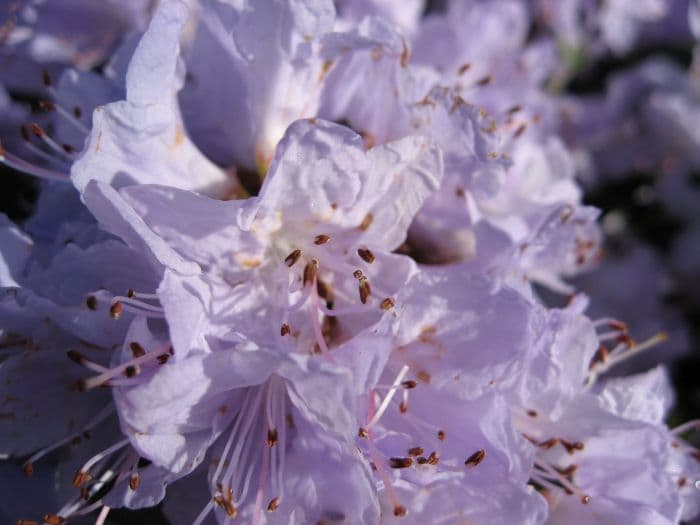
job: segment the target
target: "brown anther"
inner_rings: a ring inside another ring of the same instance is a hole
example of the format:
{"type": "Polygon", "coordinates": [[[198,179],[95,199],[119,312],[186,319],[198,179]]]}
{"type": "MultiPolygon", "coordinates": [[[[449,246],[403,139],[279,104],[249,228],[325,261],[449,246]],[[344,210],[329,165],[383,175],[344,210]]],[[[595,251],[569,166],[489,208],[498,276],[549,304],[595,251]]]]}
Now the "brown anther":
{"type": "Polygon", "coordinates": [[[519,138],[525,131],[527,127],[527,124],[521,124],[516,130],[514,133],[514,138],[519,138]]]}
{"type": "Polygon", "coordinates": [[[71,154],[75,152],[76,150],[74,147],[69,144],[63,143],[62,142],[61,146],[64,151],[69,154],[71,154]]]}
{"type": "Polygon", "coordinates": [[[32,476],[34,471],[32,463],[26,463],[22,468],[23,473],[26,477],[30,477],[32,476]]]}
{"type": "Polygon", "coordinates": [[[360,279],[364,277],[362,270],[358,269],[353,272],[353,277],[357,279],[360,279]]]}
{"type": "Polygon", "coordinates": [[[491,75],[487,75],[481,79],[476,82],[476,85],[480,86],[484,86],[487,85],[492,82],[493,78],[491,75]]]}
{"type": "Polygon", "coordinates": [[[516,106],[513,106],[507,110],[507,113],[512,114],[516,113],[522,110],[522,106],[518,105],[514,105],[516,106]]]}
{"type": "Polygon", "coordinates": [[[364,427],[360,427],[358,430],[358,436],[362,438],[367,438],[368,436],[368,431],[364,427]]]}
{"type": "Polygon", "coordinates": [[[82,114],[82,110],[79,106],[75,106],[73,109],[73,113],[76,118],[81,118],[82,114]]]}
{"type": "Polygon", "coordinates": [[[127,294],[126,294],[128,298],[134,298],[136,295],[136,291],[130,288],[127,290],[127,294]]]}
{"type": "Polygon", "coordinates": [[[30,141],[30,135],[28,126],[24,124],[20,126],[20,133],[24,141],[30,141]]]}
{"type": "Polygon", "coordinates": [[[332,302],[334,298],[333,293],[331,286],[322,280],[317,278],[317,292],[319,296],[328,302],[332,302]]]}
{"type": "Polygon", "coordinates": [[[278,431],[274,428],[270,428],[267,433],[267,446],[272,447],[276,445],[278,441],[278,431]]]}
{"type": "Polygon", "coordinates": [[[51,111],[55,109],[55,104],[51,101],[46,100],[43,100],[39,101],[39,107],[44,110],[49,111],[51,111]]]}
{"type": "Polygon", "coordinates": [[[290,253],[285,259],[284,261],[285,263],[288,267],[292,267],[299,259],[300,258],[302,253],[300,249],[296,249],[290,253]]]}
{"type": "Polygon", "coordinates": [[[433,451],[428,457],[427,459],[427,463],[431,465],[437,465],[439,461],[439,456],[436,451],[433,451]]]}
{"type": "Polygon", "coordinates": [[[420,456],[424,453],[424,449],[421,447],[415,447],[408,449],[408,455],[411,456],[420,456]]]}
{"type": "Polygon", "coordinates": [[[552,448],[558,444],[559,442],[560,441],[556,438],[550,438],[546,440],[541,442],[536,443],[536,445],[540,448],[545,449],[547,450],[552,448]]]}
{"type": "Polygon", "coordinates": [[[406,389],[411,389],[416,388],[417,384],[417,382],[413,380],[406,380],[401,383],[402,387],[406,389]]]}
{"type": "Polygon", "coordinates": [[[446,437],[446,433],[442,430],[439,430],[437,434],[437,436],[440,441],[444,441],[446,437]]]}
{"type": "Polygon", "coordinates": [[[75,382],[75,389],[79,392],[83,392],[87,391],[87,383],[85,379],[79,379],[79,380],[75,382]]]}
{"type": "Polygon", "coordinates": [[[90,295],[85,298],[85,303],[88,309],[95,311],[98,309],[98,302],[95,296],[91,295],[90,295]]]}
{"type": "Polygon", "coordinates": [[[167,363],[169,359],[171,354],[162,354],[156,357],[157,362],[162,365],[167,363]]]}
{"type": "Polygon", "coordinates": [[[402,401],[399,405],[399,409],[400,413],[405,414],[408,410],[408,405],[406,402],[402,401]]]}
{"type": "Polygon", "coordinates": [[[590,501],[590,496],[586,495],[583,495],[581,498],[581,503],[584,504],[588,504],[590,501]]]}
{"type": "Polygon", "coordinates": [[[687,482],[687,478],[683,477],[682,477],[677,480],[677,484],[679,488],[683,488],[686,484],[687,482]]]}
{"type": "Polygon", "coordinates": [[[47,525],[60,525],[64,523],[65,523],[65,519],[55,514],[48,514],[44,515],[43,520],[47,525]]]}
{"type": "Polygon", "coordinates": [[[429,384],[431,381],[431,376],[428,372],[424,370],[420,370],[416,375],[417,379],[418,379],[423,382],[429,384]]]}
{"type": "Polygon", "coordinates": [[[222,497],[222,505],[227,515],[231,518],[235,518],[238,514],[238,510],[230,499],[223,499],[222,497]]]}
{"type": "Polygon", "coordinates": [[[30,125],[32,133],[36,136],[40,138],[46,136],[46,132],[36,123],[31,123],[30,125]]]}
{"type": "Polygon", "coordinates": [[[129,486],[130,490],[135,491],[138,487],[140,484],[141,479],[139,474],[140,473],[136,472],[130,476],[129,482],[129,486]]]}
{"type": "Polygon", "coordinates": [[[371,287],[366,277],[362,277],[359,281],[359,291],[360,299],[362,304],[366,304],[368,299],[371,294],[371,287]]]}
{"type": "Polygon", "coordinates": [[[87,482],[93,479],[89,472],[80,470],[75,473],[72,483],[73,488],[79,488],[87,482]]]}
{"type": "Polygon", "coordinates": [[[314,258],[305,266],[303,274],[303,283],[305,286],[312,283],[316,277],[318,269],[318,261],[314,258]]]}
{"type": "Polygon", "coordinates": [[[572,464],[567,467],[563,469],[558,469],[558,470],[563,476],[568,477],[572,476],[576,471],[578,469],[578,465],[576,464],[572,464]]]}
{"type": "Polygon", "coordinates": [[[457,72],[460,76],[467,72],[471,67],[471,64],[469,63],[464,63],[458,68],[457,72]]]}
{"type": "Polygon", "coordinates": [[[413,463],[413,459],[409,457],[391,457],[389,460],[389,464],[391,468],[400,469],[407,468],[411,467],[413,463]]]}
{"type": "Polygon", "coordinates": [[[37,522],[32,520],[27,520],[21,519],[16,522],[16,525],[38,525],[38,523],[37,522]]]}
{"type": "Polygon", "coordinates": [[[369,249],[365,248],[358,248],[357,252],[360,257],[361,258],[366,262],[371,264],[375,261],[375,257],[374,255],[369,249]]]}
{"type": "Polygon", "coordinates": [[[400,505],[395,505],[393,511],[394,516],[397,517],[402,517],[406,516],[407,512],[406,508],[404,506],[400,505]]]}
{"type": "Polygon", "coordinates": [[[119,302],[115,302],[110,308],[109,312],[111,317],[114,319],[119,319],[120,316],[123,310],[123,305],[119,302]]]}
{"type": "Polygon", "coordinates": [[[287,335],[291,333],[291,328],[289,324],[287,323],[283,323],[281,326],[280,331],[280,335],[283,336],[287,335]]]}
{"type": "Polygon", "coordinates": [[[428,464],[427,463],[428,459],[422,456],[421,456],[417,458],[416,457],[416,462],[420,465],[428,464]]]}
{"type": "Polygon", "coordinates": [[[581,442],[569,442],[565,440],[561,439],[560,440],[560,441],[562,445],[566,450],[569,454],[573,454],[575,451],[579,451],[584,449],[584,444],[581,442]]]}
{"type": "Polygon", "coordinates": [[[538,415],[537,411],[531,409],[527,411],[527,415],[534,418],[535,417],[539,416],[538,415]]]}
{"type": "Polygon", "coordinates": [[[66,353],[67,357],[72,361],[80,365],[83,365],[87,359],[84,355],[77,351],[73,350],[68,350],[66,353]]]}
{"type": "Polygon", "coordinates": [[[331,237],[327,235],[323,234],[319,235],[317,235],[314,240],[314,244],[317,245],[322,245],[328,243],[331,239],[331,237]]]}
{"type": "Polygon", "coordinates": [[[371,225],[373,221],[373,217],[372,213],[367,213],[358,227],[361,231],[366,231],[371,225]]]}
{"type": "Polygon", "coordinates": [[[391,298],[385,298],[385,299],[381,301],[380,306],[381,310],[387,311],[391,309],[395,306],[395,301],[391,298]]]}
{"type": "Polygon", "coordinates": [[[474,467],[478,465],[482,462],[485,457],[486,453],[484,449],[480,449],[475,452],[464,462],[467,467],[474,467]]]}
{"type": "Polygon", "coordinates": [[[275,497],[268,503],[267,510],[268,512],[272,512],[276,510],[279,506],[279,498],[275,497]]]}
{"type": "Polygon", "coordinates": [[[140,369],[138,366],[134,365],[130,365],[125,368],[124,373],[126,377],[131,378],[136,376],[140,374],[140,369]]]}
{"type": "Polygon", "coordinates": [[[80,498],[85,501],[89,500],[90,498],[90,492],[88,488],[86,487],[81,487],[80,490],[80,498]]]}
{"type": "Polygon", "coordinates": [[[139,343],[134,341],[129,344],[130,349],[134,358],[137,358],[142,356],[146,354],[146,352],[144,348],[139,343]]]}
{"type": "Polygon", "coordinates": [[[43,71],[42,69],[42,80],[45,86],[51,86],[52,84],[52,80],[50,75],[48,71],[44,69],[43,71]]]}
{"type": "Polygon", "coordinates": [[[700,450],[693,450],[690,454],[696,461],[700,463],[700,450]]]}

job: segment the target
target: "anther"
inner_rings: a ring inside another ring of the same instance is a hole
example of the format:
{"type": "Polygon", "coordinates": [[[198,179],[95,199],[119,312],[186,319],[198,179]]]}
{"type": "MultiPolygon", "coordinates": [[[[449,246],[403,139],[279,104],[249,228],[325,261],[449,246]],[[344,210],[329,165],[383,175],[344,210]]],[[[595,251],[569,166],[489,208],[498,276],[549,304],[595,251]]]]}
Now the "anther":
{"type": "Polygon", "coordinates": [[[522,106],[518,105],[514,105],[516,106],[513,106],[507,110],[507,113],[512,114],[516,113],[522,110],[522,106]]]}
{"type": "Polygon", "coordinates": [[[403,401],[399,404],[399,409],[400,413],[405,414],[408,410],[408,406],[407,402],[403,401]]]}
{"type": "Polygon", "coordinates": [[[120,316],[123,310],[123,305],[119,302],[115,302],[110,308],[109,313],[110,311],[110,316],[114,319],[119,319],[120,316]]]}
{"type": "Polygon", "coordinates": [[[362,270],[358,269],[353,272],[353,277],[357,279],[360,279],[364,277],[362,270]]]}
{"type": "Polygon", "coordinates": [[[314,244],[317,245],[322,245],[327,243],[331,240],[330,236],[323,234],[319,235],[317,235],[314,240],[314,244]]]}
{"type": "Polygon", "coordinates": [[[465,465],[469,467],[474,467],[481,463],[485,457],[486,454],[484,449],[480,449],[474,453],[465,461],[465,465]]]}
{"type": "Polygon", "coordinates": [[[427,463],[431,465],[437,465],[439,461],[439,455],[434,450],[429,456],[427,459],[427,463]]]}
{"type": "Polygon", "coordinates": [[[440,441],[444,441],[446,437],[446,435],[444,431],[443,430],[439,430],[437,434],[437,436],[440,441]]]}
{"type": "Polygon", "coordinates": [[[484,86],[487,85],[492,82],[493,78],[491,75],[487,75],[481,79],[476,82],[476,85],[480,86],[484,86]]]}
{"type": "Polygon", "coordinates": [[[39,138],[46,136],[46,132],[36,123],[31,123],[30,125],[32,133],[39,138]]]}
{"type": "Polygon", "coordinates": [[[156,357],[157,362],[162,365],[167,363],[169,359],[171,354],[161,354],[156,357]]]}
{"type": "Polygon", "coordinates": [[[421,447],[415,447],[408,449],[408,455],[411,456],[420,456],[424,453],[424,449],[421,447]]]}
{"type": "Polygon", "coordinates": [[[24,124],[20,126],[20,133],[24,141],[29,142],[31,138],[29,133],[29,129],[27,125],[24,124]]]}
{"type": "Polygon", "coordinates": [[[368,299],[371,294],[371,288],[369,282],[365,276],[359,279],[359,291],[360,299],[362,304],[366,304],[368,299]]]}
{"type": "Polygon", "coordinates": [[[136,291],[130,288],[127,290],[127,294],[126,294],[128,298],[134,298],[136,295],[136,291]]]}
{"type": "Polygon", "coordinates": [[[381,310],[387,311],[391,309],[395,306],[395,301],[391,298],[385,298],[385,299],[381,301],[380,306],[381,310]]]}
{"type": "Polygon", "coordinates": [[[527,415],[534,418],[535,417],[539,416],[538,415],[537,411],[530,409],[531,410],[527,410],[527,415]]]}
{"type": "Polygon", "coordinates": [[[44,69],[43,71],[42,69],[42,80],[45,86],[47,86],[47,87],[52,85],[52,80],[50,75],[48,71],[44,69]]]}
{"type": "Polygon", "coordinates": [[[536,443],[538,447],[547,450],[552,448],[558,444],[559,440],[556,438],[551,438],[544,441],[537,443],[536,443]]]}
{"type": "Polygon", "coordinates": [[[401,505],[396,505],[395,507],[394,505],[393,513],[395,517],[403,517],[406,515],[407,511],[405,507],[401,505]]]}
{"type": "Polygon", "coordinates": [[[527,124],[521,124],[516,130],[514,133],[514,138],[519,138],[525,131],[527,127],[527,124]]]}
{"type": "Polygon", "coordinates": [[[93,311],[96,311],[98,307],[98,302],[95,296],[91,295],[89,295],[86,299],[85,301],[87,308],[93,311]]]}
{"type": "Polygon", "coordinates": [[[288,267],[292,267],[299,259],[300,258],[302,253],[300,249],[296,249],[290,253],[285,259],[284,261],[287,265],[288,267]]]}
{"type": "Polygon", "coordinates": [[[422,456],[421,456],[417,458],[416,457],[416,462],[420,465],[428,464],[427,463],[428,459],[422,456]]]}
{"type": "Polygon", "coordinates": [[[358,436],[361,438],[367,438],[368,436],[368,432],[366,428],[360,427],[358,431],[358,436]]]}
{"type": "Polygon", "coordinates": [[[38,525],[38,523],[37,522],[32,520],[27,520],[21,519],[16,522],[17,524],[18,525],[38,525]]]}
{"type": "Polygon", "coordinates": [[[361,258],[366,262],[371,264],[375,261],[375,257],[374,255],[369,249],[365,248],[358,248],[357,252],[360,257],[361,258]]]}
{"type": "Polygon", "coordinates": [[[139,472],[134,472],[136,473],[132,474],[129,480],[129,487],[133,492],[137,489],[140,484],[141,478],[139,472]]]}
{"type": "Polygon", "coordinates": [[[373,221],[373,217],[372,213],[367,213],[358,227],[361,231],[366,231],[371,225],[373,221]]]}
{"type": "Polygon", "coordinates": [[[53,102],[46,100],[42,100],[40,101],[39,102],[39,107],[43,110],[50,111],[55,110],[55,105],[53,102]]]}
{"type": "Polygon", "coordinates": [[[65,519],[55,514],[48,514],[44,515],[43,520],[47,525],[60,525],[64,523],[65,523],[65,519]]]}
{"type": "Polygon", "coordinates": [[[401,383],[402,387],[406,389],[411,389],[416,388],[417,384],[417,382],[413,380],[406,380],[401,383]]]}
{"type": "Polygon", "coordinates": [[[78,470],[74,476],[72,483],[73,488],[79,488],[87,482],[93,479],[89,472],[81,470],[78,470]]]}
{"type": "Polygon", "coordinates": [[[272,512],[276,510],[279,506],[279,498],[275,497],[268,503],[267,510],[268,512],[272,512]]]}
{"type": "Polygon", "coordinates": [[[590,501],[590,496],[586,495],[585,495],[581,497],[581,503],[584,504],[588,504],[590,501]]]}
{"type": "Polygon", "coordinates": [[[131,378],[136,376],[140,374],[140,367],[134,365],[130,365],[125,368],[124,373],[126,377],[131,378]]]}
{"type": "Polygon", "coordinates": [[[471,67],[471,64],[469,63],[464,63],[459,67],[457,71],[460,76],[467,72],[471,67]]]}
{"type": "Polygon", "coordinates": [[[584,444],[581,442],[569,442],[562,439],[560,441],[562,445],[566,450],[569,454],[573,454],[575,451],[579,451],[584,449],[584,444]]]}
{"type": "Polygon", "coordinates": [[[413,463],[413,459],[409,457],[391,457],[389,460],[389,464],[391,468],[400,469],[407,468],[411,467],[413,463]]]}
{"type": "Polygon", "coordinates": [[[26,463],[23,467],[23,473],[26,477],[30,477],[32,476],[34,471],[32,463],[26,463]]]}
{"type": "Polygon", "coordinates": [[[267,435],[267,446],[272,447],[276,445],[278,440],[278,433],[276,429],[272,428],[268,430],[267,435]]]}
{"type": "Polygon", "coordinates": [[[316,277],[318,269],[318,260],[314,258],[305,266],[303,276],[303,284],[306,285],[312,283],[316,277]]]}
{"type": "Polygon", "coordinates": [[[291,328],[289,324],[285,323],[284,322],[281,326],[280,333],[281,336],[283,336],[287,335],[291,333],[291,328]]]}
{"type": "Polygon", "coordinates": [[[73,109],[73,113],[76,118],[81,118],[82,114],[82,110],[79,106],[75,106],[73,109]]]}
{"type": "Polygon", "coordinates": [[[146,354],[146,353],[143,347],[137,342],[131,342],[129,346],[134,357],[135,358],[141,357],[142,356],[146,354]]]}
{"type": "Polygon", "coordinates": [[[66,353],[67,357],[72,361],[80,365],[83,365],[87,360],[87,359],[84,355],[77,351],[73,350],[68,350],[66,353]]]}

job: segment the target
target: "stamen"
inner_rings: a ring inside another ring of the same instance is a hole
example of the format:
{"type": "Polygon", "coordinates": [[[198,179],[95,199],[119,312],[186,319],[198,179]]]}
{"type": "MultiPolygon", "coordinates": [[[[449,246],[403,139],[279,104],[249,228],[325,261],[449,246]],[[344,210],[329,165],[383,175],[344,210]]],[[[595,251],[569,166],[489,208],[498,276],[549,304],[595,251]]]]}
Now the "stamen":
{"type": "Polygon", "coordinates": [[[73,486],[77,488],[87,481],[92,479],[89,473],[89,469],[95,464],[118,450],[129,444],[129,439],[125,438],[95,455],[89,460],[77,471],[73,481],[73,486]]]}
{"type": "Polygon", "coordinates": [[[389,460],[389,464],[391,468],[398,469],[409,468],[413,463],[413,459],[409,457],[391,457],[389,460]]]}
{"type": "Polygon", "coordinates": [[[371,294],[371,288],[369,282],[366,277],[362,276],[359,280],[359,290],[360,300],[362,304],[366,304],[368,299],[371,294]]]}
{"type": "MultiPolygon", "coordinates": [[[[318,269],[318,260],[314,258],[305,266],[303,276],[303,282],[304,286],[314,281],[316,277],[318,269]]],[[[311,295],[316,295],[315,293],[311,295]]]]}
{"type": "Polygon", "coordinates": [[[407,452],[409,456],[419,456],[423,455],[424,451],[425,450],[421,447],[415,447],[408,449],[408,452],[407,452]]]}
{"type": "Polygon", "coordinates": [[[48,514],[44,515],[43,520],[47,525],[60,525],[64,523],[65,523],[65,518],[55,514],[48,514]]]}
{"type": "Polygon", "coordinates": [[[446,433],[442,430],[439,430],[437,434],[437,436],[440,441],[444,441],[446,437],[446,433]]]}
{"type": "Polygon", "coordinates": [[[589,503],[590,497],[584,493],[577,487],[548,464],[541,460],[535,458],[535,465],[539,468],[545,471],[548,478],[559,483],[568,492],[579,496],[583,504],[589,503]]]}
{"type": "Polygon", "coordinates": [[[129,481],[129,486],[130,490],[135,491],[138,487],[140,484],[140,475],[138,472],[134,472],[136,473],[131,474],[129,481]]]}
{"type": "Polygon", "coordinates": [[[358,227],[358,229],[362,231],[366,231],[371,225],[373,221],[373,216],[371,212],[367,213],[358,227]]]}
{"type": "Polygon", "coordinates": [[[359,248],[357,251],[358,255],[366,262],[371,264],[375,261],[375,257],[373,253],[368,249],[364,248],[359,248]]]}
{"type": "Polygon", "coordinates": [[[395,301],[391,298],[386,298],[380,302],[380,309],[384,311],[387,311],[391,309],[395,306],[395,301]]]}
{"type": "Polygon", "coordinates": [[[74,362],[89,369],[100,373],[109,369],[96,363],[90,360],[85,356],[79,352],[74,350],[68,350],[66,353],[68,358],[74,362]]]}
{"type": "Polygon", "coordinates": [[[120,317],[123,310],[123,306],[122,303],[116,302],[110,306],[110,310],[109,311],[110,315],[113,319],[118,320],[120,317]]]}
{"type": "Polygon", "coordinates": [[[281,325],[280,334],[282,337],[291,333],[291,328],[289,324],[288,323],[284,323],[281,325]]]}
{"type": "Polygon", "coordinates": [[[407,512],[406,507],[401,505],[395,505],[393,511],[394,516],[397,517],[402,517],[406,516],[407,512]]]}
{"type": "Polygon", "coordinates": [[[290,253],[285,259],[284,261],[285,263],[288,267],[292,267],[299,259],[300,258],[302,253],[300,249],[296,249],[290,253]]]}
{"type": "Polygon", "coordinates": [[[400,370],[394,381],[390,390],[385,396],[376,412],[366,426],[367,430],[368,429],[378,422],[381,417],[388,407],[393,397],[399,386],[404,379],[409,370],[408,365],[404,365],[400,370]]]}
{"type": "Polygon", "coordinates": [[[170,347],[164,350],[149,352],[142,356],[133,359],[106,371],[94,377],[78,381],[78,389],[82,391],[88,390],[101,385],[113,378],[125,373],[127,368],[146,363],[150,361],[160,359],[164,356],[170,356],[170,347]]]}
{"type": "Polygon", "coordinates": [[[475,452],[464,462],[467,467],[474,467],[478,465],[482,462],[485,457],[486,453],[484,449],[480,449],[475,452]]]}
{"type": "Polygon", "coordinates": [[[95,311],[98,309],[98,303],[97,298],[93,295],[89,295],[86,299],[86,305],[90,310],[95,311]]]}
{"type": "Polygon", "coordinates": [[[279,506],[279,498],[275,497],[268,503],[267,510],[268,512],[272,512],[276,510],[279,506]]]}
{"type": "Polygon", "coordinates": [[[323,234],[319,235],[317,235],[314,240],[314,244],[317,245],[322,245],[327,243],[331,240],[330,236],[323,234]]]}
{"type": "Polygon", "coordinates": [[[40,167],[23,160],[4,149],[0,142],[0,163],[1,163],[15,170],[41,179],[64,182],[70,182],[70,178],[68,174],[40,167]]]}

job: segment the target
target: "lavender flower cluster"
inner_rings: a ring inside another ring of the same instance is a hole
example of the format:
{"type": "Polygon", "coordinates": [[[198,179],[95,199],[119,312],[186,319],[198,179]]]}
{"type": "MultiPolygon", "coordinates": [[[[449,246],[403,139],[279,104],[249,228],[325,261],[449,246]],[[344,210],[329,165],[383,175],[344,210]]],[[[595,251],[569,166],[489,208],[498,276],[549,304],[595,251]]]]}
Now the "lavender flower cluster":
{"type": "Polygon", "coordinates": [[[597,293],[584,294],[572,278],[601,262],[603,236],[598,210],[583,203],[582,179],[599,185],[601,173],[627,172],[642,165],[663,173],[662,193],[693,225],[677,248],[689,279],[700,265],[698,191],[688,181],[700,163],[700,87],[698,73],[655,58],[615,76],[601,96],[576,96],[561,90],[581,62],[626,52],[641,43],[700,39],[700,5],[679,0],[452,0],[427,10],[423,0],[104,0],[1,1],[0,158],[5,167],[43,179],[36,210],[21,226],[0,215],[0,457],[0,519],[17,525],[108,523],[110,509],[159,506],[171,524],[288,524],[671,525],[700,513],[700,451],[684,439],[700,425],[693,420],[670,429],[665,421],[675,396],[664,367],[617,377],[612,369],[665,340],[664,331],[639,340],[618,317],[588,315],[597,293]],[[41,113],[30,113],[13,93],[21,91],[40,99],[41,113]],[[563,297],[558,308],[544,298],[563,297]]]}

